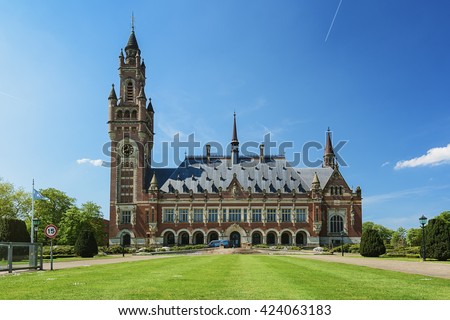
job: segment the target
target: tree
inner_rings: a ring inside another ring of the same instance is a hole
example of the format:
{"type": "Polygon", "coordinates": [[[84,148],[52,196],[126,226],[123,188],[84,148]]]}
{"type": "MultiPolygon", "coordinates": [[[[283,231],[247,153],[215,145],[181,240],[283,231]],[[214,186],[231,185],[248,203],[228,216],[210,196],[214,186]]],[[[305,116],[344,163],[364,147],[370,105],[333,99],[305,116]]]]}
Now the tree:
{"type": "Polygon", "coordinates": [[[397,247],[404,247],[406,242],[406,229],[405,229],[401,227],[399,228],[393,232],[390,243],[394,246],[397,247]]]}
{"type": "Polygon", "coordinates": [[[93,232],[89,230],[83,230],[79,235],[79,236],[75,244],[75,253],[83,258],[92,257],[98,254],[98,246],[93,232]]]}
{"type": "Polygon", "coordinates": [[[60,224],[60,231],[59,244],[74,245],[78,238],[78,237],[82,230],[89,230],[93,232],[98,243],[103,244],[105,236],[103,229],[103,218],[100,206],[92,202],[87,202],[81,205],[81,209],[74,206],[67,210],[62,217],[60,224]]]}
{"type": "Polygon", "coordinates": [[[365,231],[373,229],[378,231],[383,241],[387,243],[389,243],[391,239],[394,232],[394,231],[383,226],[369,221],[368,222],[364,222],[362,225],[362,233],[364,234],[365,231]]]}
{"type": "Polygon", "coordinates": [[[0,217],[6,217],[11,218],[24,219],[31,210],[31,195],[22,188],[16,189],[12,183],[5,182],[4,183],[0,177],[0,217]]]}
{"type": "Polygon", "coordinates": [[[362,233],[361,241],[360,246],[360,255],[367,257],[378,257],[386,252],[386,248],[378,230],[373,229],[369,229],[362,233]]]}
{"type": "Polygon", "coordinates": [[[445,219],[437,218],[435,219],[431,219],[428,224],[425,228],[425,241],[426,257],[439,260],[440,261],[444,261],[450,258],[450,223],[446,222],[445,219]]]}
{"type": "Polygon", "coordinates": [[[450,223],[450,211],[445,211],[441,213],[436,217],[434,218],[438,219],[442,219],[448,223],[450,223]]]}
{"type": "Polygon", "coordinates": [[[408,230],[406,234],[406,242],[408,246],[421,246],[422,238],[422,230],[419,228],[412,228],[408,230]]]}
{"type": "MultiPolygon", "coordinates": [[[[64,214],[67,210],[75,205],[75,199],[68,196],[62,191],[52,188],[38,190],[43,195],[50,200],[35,201],[35,218],[39,218],[41,220],[40,225],[44,227],[49,224],[53,224],[60,228],[60,223],[62,218],[64,214]]],[[[44,229],[43,227],[39,229],[39,239],[44,239],[44,242],[49,242],[43,233],[44,229]]]]}

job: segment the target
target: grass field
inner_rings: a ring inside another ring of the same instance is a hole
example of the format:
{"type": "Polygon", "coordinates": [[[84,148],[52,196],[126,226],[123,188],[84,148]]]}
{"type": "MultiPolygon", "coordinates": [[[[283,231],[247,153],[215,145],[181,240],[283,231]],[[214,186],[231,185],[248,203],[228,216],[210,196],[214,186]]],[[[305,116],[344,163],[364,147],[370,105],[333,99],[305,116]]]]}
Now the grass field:
{"type": "Polygon", "coordinates": [[[375,269],[364,267],[283,256],[251,255],[213,255],[211,256],[181,256],[151,260],[49,271],[29,272],[12,275],[0,276],[0,299],[131,299],[177,299],[184,300],[211,299],[215,300],[236,299],[264,300],[293,299],[367,299],[371,300],[378,299],[390,300],[395,299],[427,299],[431,300],[450,299],[450,280],[375,269]]]}

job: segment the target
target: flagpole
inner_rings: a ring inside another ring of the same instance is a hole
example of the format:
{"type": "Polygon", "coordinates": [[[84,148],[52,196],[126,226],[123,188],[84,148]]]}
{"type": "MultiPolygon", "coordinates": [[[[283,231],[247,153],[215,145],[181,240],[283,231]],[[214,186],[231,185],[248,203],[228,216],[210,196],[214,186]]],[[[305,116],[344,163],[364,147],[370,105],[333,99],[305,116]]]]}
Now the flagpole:
{"type": "Polygon", "coordinates": [[[32,181],[32,204],[31,221],[31,243],[34,243],[34,178],[32,181]]]}

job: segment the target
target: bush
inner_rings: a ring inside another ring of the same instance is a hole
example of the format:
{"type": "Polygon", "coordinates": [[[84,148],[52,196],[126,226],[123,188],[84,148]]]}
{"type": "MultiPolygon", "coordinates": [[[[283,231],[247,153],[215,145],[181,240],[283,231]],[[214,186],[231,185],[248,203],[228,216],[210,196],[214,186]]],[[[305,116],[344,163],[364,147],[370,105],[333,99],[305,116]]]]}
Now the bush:
{"type": "MultiPolygon", "coordinates": [[[[54,245],[53,248],[53,256],[54,258],[59,257],[59,258],[66,257],[74,257],[75,253],[74,246],[62,245],[54,245]]],[[[46,246],[44,247],[43,248],[43,254],[44,258],[49,258],[50,256],[50,246],[46,246]]]]}
{"type": "Polygon", "coordinates": [[[360,244],[352,244],[351,246],[350,244],[349,252],[352,253],[360,253],[360,244]]]}
{"type": "Polygon", "coordinates": [[[130,253],[134,252],[134,248],[125,247],[125,248],[119,245],[112,245],[110,246],[105,246],[101,248],[101,251],[107,254],[122,254],[124,250],[125,252],[126,253],[130,253]]]}
{"type": "MultiPolygon", "coordinates": [[[[27,229],[25,222],[21,220],[9,218],[2,217],[0,220],[0,242],[30,242],[30,235],[27,229]]],[[[18,256],[22,255],[26,256],[28,253],[28,248],[15,248],[14,255],[18,256]]],[[[3,259],[8,260],[8,249],[5,247],[0,247],[0,260],[3,259]]]]}
{"type": "Polygon", "coordinates": [[[0,242],[30,242],[30,235],[27,229],[25,222],[21,220],[8,218],[0,218],[0,242]]]}
{"type": "Polygon", "coordinates": [[[75,244],[75,253],[80,256],[84,258],[87,257],[92,257],[98,254],[98,248],[94,233],[92,231],[88,230],[83,230],[79,235],[79,236],[75,244]]]}
{"type": "Polygon", "coordinates": [[[444,261],[450,258],[450,223],[449,223],[442,219],[431,219],[428,224],[425,230],[426,253],[426,257],[439,260],[440,261],[444,261]]]}
{"type": "Polygon", "coordinates": [[[378,257],[381,255],[386,253],[386,248],[380,235],[378,231],[373,229],[369,229],[362,234],[360,246],[360,255],[367,257],[378,257]]]}

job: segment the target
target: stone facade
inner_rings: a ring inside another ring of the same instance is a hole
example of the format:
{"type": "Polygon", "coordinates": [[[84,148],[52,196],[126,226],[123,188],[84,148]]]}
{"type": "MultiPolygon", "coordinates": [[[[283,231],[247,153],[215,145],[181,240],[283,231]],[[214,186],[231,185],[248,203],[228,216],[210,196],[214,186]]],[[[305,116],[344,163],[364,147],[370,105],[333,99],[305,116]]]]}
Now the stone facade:
{"type": "Polygon", "coordinates": [[[252,157],[240,155],[235,114],[233,126],[230,156],[212,156],[208,145],[204,156],[187,157],[178,168],[153,169],[150,164],[154,138],[154,111],[151,101],[145,94],[145,66],[133,29],[124,52],[120,52],[119,61],[120,90],[118,98],[113,84],[109,97],[109,119],[108,124],[111,143],[110,222],[109,230],[110,244],[145,245],[205,244],[215,239],[229,239],[234,246],[254,244],[313,246],[341,243],[342,239],[347,243],[359,243],[362,230],[362,201],[360,187],[351,190],[340,172],[332,146],[331,133],[327,132],[323,166],[319,168],[293,168],[284,157],[264,155],[264,146],[260,145],[260,155],[252,157]]]}

